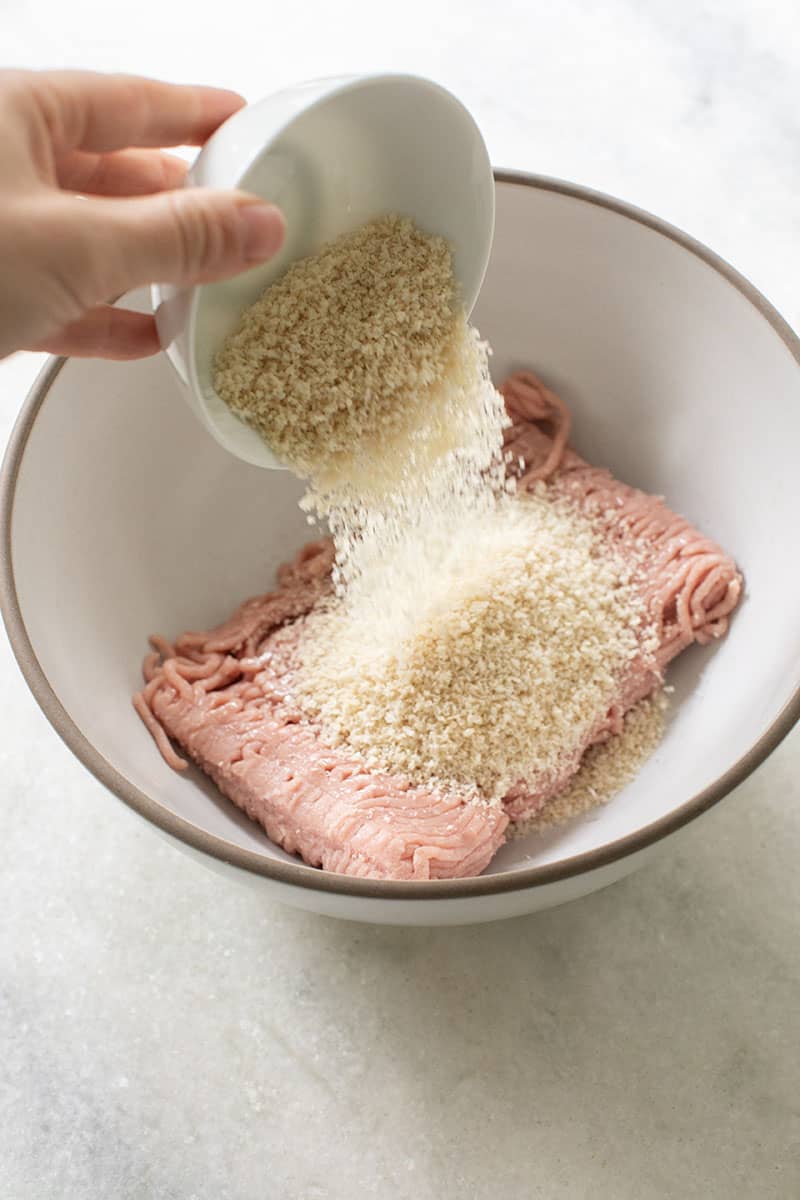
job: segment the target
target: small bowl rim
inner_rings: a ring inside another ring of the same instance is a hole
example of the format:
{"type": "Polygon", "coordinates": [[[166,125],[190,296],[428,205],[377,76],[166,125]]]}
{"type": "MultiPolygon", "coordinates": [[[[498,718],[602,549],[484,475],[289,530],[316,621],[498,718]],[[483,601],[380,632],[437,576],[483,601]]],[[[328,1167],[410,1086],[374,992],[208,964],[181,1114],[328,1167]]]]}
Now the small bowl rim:
{"type": "MultiPolygon", "coordinates": [[[[462,879],[413,882],[355,878],[265,856],[239,846],[179,816],[131,782],[99,753],[71,718],[54,691],[29,639],[15,584],[12,553],[12,520],[17,479],[29,437],[45,398],[68,358],[49,358],[27,395],[10,437],[0,473],[0,607],[13,653],[31,692],[58,735],[94,777],[134,811],[188,847],[228,865],[281,884],[357,898],[405,901],[454,900],[522,891],[549,885],[602,868],[648,849],[703,814],[747,778],[772,753],[800,719],[800,685],[781,708],[766,731],[717,779],[660,819],[606,845],[555,862],[462,879]]],[[[587,187],[517,170],[495,169],[495,183],[529,187],[568,196],[615,212],[672,240],[707,264],[738,290],[769,323],[800,366],[800,338],[754,285],[708,247],[669,223],[633,205],[587,187]]]]}

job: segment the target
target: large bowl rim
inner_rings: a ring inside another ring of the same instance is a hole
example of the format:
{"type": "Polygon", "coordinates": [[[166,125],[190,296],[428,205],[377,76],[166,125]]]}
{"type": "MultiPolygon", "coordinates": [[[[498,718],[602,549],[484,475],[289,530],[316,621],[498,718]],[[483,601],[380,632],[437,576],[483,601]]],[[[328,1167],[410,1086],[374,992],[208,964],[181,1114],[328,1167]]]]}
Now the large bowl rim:
{"type": "MultiPolygon", "coordinates": [[[[67,359],[51,358],[37,377],[22,407],[11,436],[0,473],[0,607],[14,655],[30,689],[52,727],[83,765],[107,788],[137,813],[188,847],[244,871],[282,884],[346,896],[397,901],[475,898],[542,887],[602,868],[646,849],[700,816],[734,789],[766,759],[800,719],[800,685],[795,690],[767,729],[725,773],[670,813],[636,831],[606,845],[556,862],[459,880],[408,882],[350,878],[297,863],[271,859],[236,845],[184,819],[144,793],[99,754],[67,713],[50,683],[29,639],[16,588],[12,552],[12,525],[16,485],[26,446],[43,402],[67,359]]],[[[495,182],[561,194],[612,211],[649,228],[683,247],[731,283],[769,323],[800,366],[800,339],[763,295],[743,276],[703,244],[668,223],[632,205],[586,187],[514,170],[495,170],[495,182]]]]}

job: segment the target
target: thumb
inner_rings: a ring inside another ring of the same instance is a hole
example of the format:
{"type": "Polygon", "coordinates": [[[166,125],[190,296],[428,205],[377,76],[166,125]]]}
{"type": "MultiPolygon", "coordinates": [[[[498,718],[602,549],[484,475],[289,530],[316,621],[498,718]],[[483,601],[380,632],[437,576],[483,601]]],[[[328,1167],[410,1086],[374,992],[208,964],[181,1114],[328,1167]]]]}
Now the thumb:
{"type": "Polygon", "coordinates": [[[119,199],[87,198],[80,203],[86,263],[90,263],[95,303],[147,283],[193,284],[227,278],[273,256],[281,248],[285,233],[285,221],[279,209],[246,192],[186,188],[144,197],[119,199]]]}

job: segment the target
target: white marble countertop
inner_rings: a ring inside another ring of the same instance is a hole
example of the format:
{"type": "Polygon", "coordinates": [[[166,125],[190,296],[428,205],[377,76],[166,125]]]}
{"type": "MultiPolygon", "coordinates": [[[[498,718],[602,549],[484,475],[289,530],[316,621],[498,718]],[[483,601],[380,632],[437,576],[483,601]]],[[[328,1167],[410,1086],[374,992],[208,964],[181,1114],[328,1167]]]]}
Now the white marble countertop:
{"type": "MultiPolygon", "coordinates": [[[[11,1200],[345,1200],[351,1198],[604,1200],[790,1198],[800,1195],[800,916],[800,735],[794,734],[750,781],[666,849],[655,865],[609,890],[555,911],[495,926],[427,931],[345,925],[284,909],[223,881],[168,847],[84,772],[49,730],[2,643],[0,878],[0,1195],[11,1200]]],[[[796,0],[582,0],[546,5],[529,0],[407,0],[395,10],[366,0],[279,6],[232,0],[218,6],[146,0],[124,10],[97,1],[5,0],[2,54],[9,65],[119,69],[233,86],[254,97],[292,79],[362,69],[406,69],[437,77],[467,101],[484,129],[494,162],[577,180],[649,208],[711,244],[759,286],[797,328],[800,324],[800,26],[796,0]]],[[[0,435],[5,435],[38,362],[31,355],[0,363],[0,435]]]]}

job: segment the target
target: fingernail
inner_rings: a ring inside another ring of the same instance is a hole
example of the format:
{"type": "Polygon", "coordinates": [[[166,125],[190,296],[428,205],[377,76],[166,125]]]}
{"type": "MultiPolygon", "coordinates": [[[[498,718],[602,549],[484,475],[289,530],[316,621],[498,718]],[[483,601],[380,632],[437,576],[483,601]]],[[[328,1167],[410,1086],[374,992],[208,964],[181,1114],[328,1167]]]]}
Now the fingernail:
{"type": "Polygon", "coordinates": [[[246,260],[255,262],[267,259],[276,253],[282,244],[285,230],[284,218],[280,210],[272,204],[247,204],[240,209],[240,217],[245,231],[244,250],[246,260]]]}

